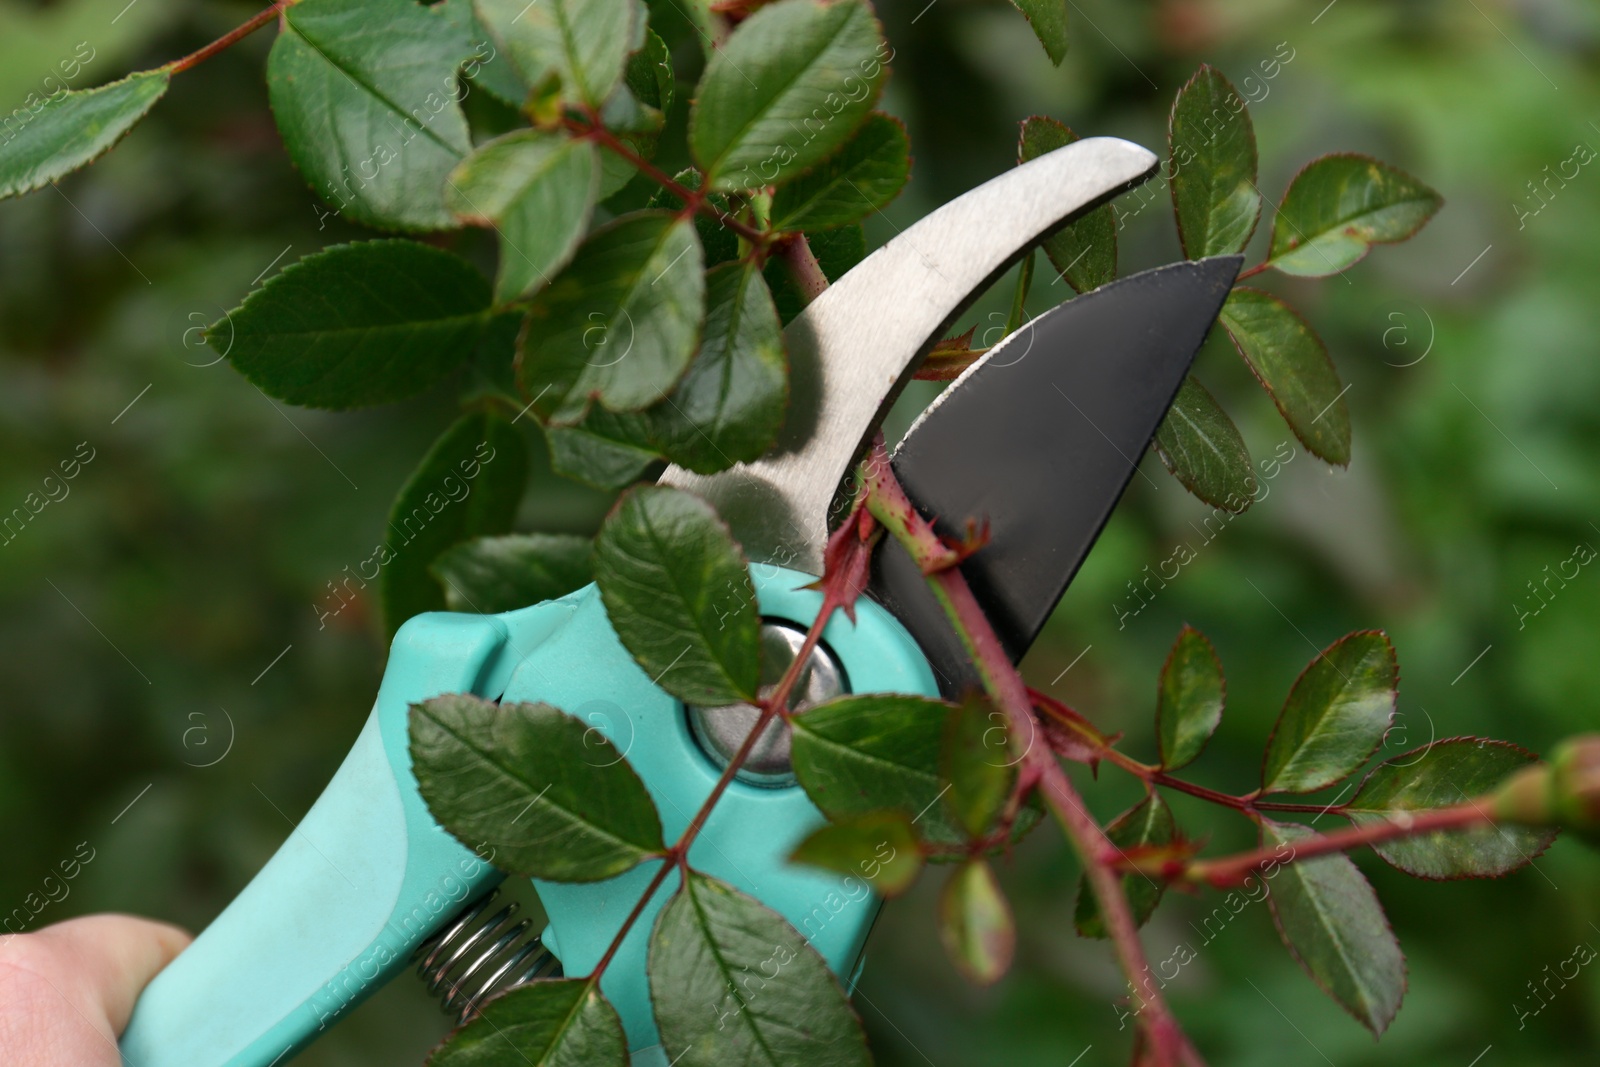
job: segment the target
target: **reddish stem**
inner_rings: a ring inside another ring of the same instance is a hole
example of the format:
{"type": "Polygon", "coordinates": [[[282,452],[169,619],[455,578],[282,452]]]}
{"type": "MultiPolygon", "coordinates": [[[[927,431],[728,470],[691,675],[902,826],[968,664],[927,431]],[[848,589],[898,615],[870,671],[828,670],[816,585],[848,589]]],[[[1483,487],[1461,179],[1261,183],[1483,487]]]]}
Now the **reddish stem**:
{"type": "Polygon", "coordinates": [[[760,703],[761,712],[755,723],[680,837],[666,852],[662,864],[616,934],[589,977],[596,980],[602,975],[670,871],[675,868],[686,868],[688,853],[714,808],[772,720],[786,710],[789,697],[812,653],[819,643],[822,632],[838,603],[833,595],[827,595],[808,630],[804,642],[775,687],[760,703]]]}
{"type": "Polygon", "coordinates": [[[1073,721],[1051,708],[1058,703],[1045,694],[1029,690],[1035,706],[1074,732],[1083,743],[1108,762],[1152,785],[1167,787],[1249,815],[1261,811],[1271,811],[1308,814],[1340,813],[1346,805],[1322,805],[1257,800],[1256,794],[1237,796],[1220,792],[1170,775],[1157,766],[1143,763],[1121,752],[1103,738],[1076,727],[1073,721]]]}
{"type": "Polygon", "coordinates": [[[184,57],[167,64],[164,69],[170,74],[182,73],[228,48],[270,22],[298,0],[279,0],[233,30],[202,48],[184,57]]]}
{"type": "Polygon", "coordinates": [[[880,438],[863,464],[862,480],[869,510],[906,548],[928,578],[929,584],[961,638],[990,698],[1007,717],[1012,743],[1021,748],[1019,790],[1036,784],[1081,860],[1120,965],[1130,984],[1153,1064],[1168,1067],[1202,1062],[1169,1011],[1158,989],[1149,980],[1149,967],[1119,873],[1103,860],[1103,853],[1114,850],[1096,820],[1088,813],[1063,769],[1046,746],[1033,744],[1036,728],[1030,694],[957,566],[961,554],[946,544],[915,509],[894,476],[880,438]]]}
{"type": "Polygon", "coordinates": [[[803,304],[808,304],[829,286],[829,282],[818,261],[810,248],[805,234],[796,232],[779,239],[776,245],[776,250],[798,286],[803,304]]]}
{"type": "Polygon", "coordinates": [[[622,926],[589,976],[591,980],[597,982],[611,962],[628,933],[637,922],[643,911],[667,876],[676,866],[670,854],[660,867],[625,920],[622,926]]]}
{"type": "MultiPolygon", "coordinates": [[[[1348,805],[1322,805],[1258,800],[1253,795],[1237,796],[1216,791],[1178,778],[1157,769],[1140,764],[1140,770],[1132,771],[1151,783],[1184,792],[1199,798],[1249,814],[1262,811],[1309,814],[1338,814],[1348,805]]],[[[1122,762],[1110,760],[1120,766],[1128,769],[1122,762]]]]}
{"type": "MultiPolygon", "coordinates": [[[[1045,745],[1031,745],[1024,761],[1083,864],[1085,876],[1096,897],[1102,918],[1121,967],[1132,988],[1138,1016],[1149,1041],[1150,1063],[1173,1067],[1181,1063],[1199,1063],[1198,1056],[1176,1023],[1158,990],[1149,982],[1150,969],[1120,875],[1101,858],[1106,850],[1116,851],[1096,820],[1086,810],[1075,788],[1045,745]]],[[[958,627],[988,692],[1008,717],[1012,736],[1026,743],[1035,730],[1026,688],[959,570],[954,566],[929,577],[952,622],[958,627]]]]}
{"type": "Polygon", "coordinates": [[[643,157],[624,141],[606,128],[595,118],[585,122],[564,118],[563,125],[576,135],[593,141],[620,157],[682,201],[686,213],[699,213],[713,219],[739,235],[758,249],[764,248],[770,235],[752,227],[710,202],[704,192],[687,187],[643,157]]]}
{"type": "Polygon", "coordinates": [[[1243,270],[1236,276],[1235,281],[1237,283],[1267,270],[1270,264],[1266,261],[1253,267],[1243,270]]]}
{"type": "MultiPolygon", "coordinates": [[[[861,491],[871,514],[905,547],[924,575],[930,577],[955,565],[961,558],[941,537],[913,505],[894,475],[881,433],[860,465],[861,491]]],[[[960,621],[954,619],[964,642],[973,637],[961,629],[960,621]]],[[[977,621],[987,622],[980,610],[977,621]]],[[[976,663],[981,670],[984,664],[976,663]]]]}
{"type": "Polygon", "coordinates": [[[1334,804],[1324,805],[1254,800],[1248,797],[1233,798],[1243,802],[1243,810],[1247,812],[1272,811],[1277,812],[1321,815],[1326,814],[1341,814],[1350,806],[1346,804],[1334,804]]]}
{"type": "MultiPolygon", "coordinates": [[[[1228,857],[1192,863],[1178,876],[1186,880],[1199,881],[1221,888],[1242,884],[1248,877],[1276,864],[1285,864],[1405,837],[1448,830],[1461,830],[1493,825],[1495,820],[1489,809],[1474,800],[1456,806],[1402,813],[1366,825],[1353,827],[1295,842],[1289,856],[1285,858],[1280,848],[1264,848],[1228,857]]],[[[1114,865],[1124,866],[1122,859],[1115,855],[1105,858],[1114,865]]]]}
{"type": "MultiPolygon", "coordinates": [[[[1149,769],[1148,773],[1135,772],[1149,782],[1178,790],[1219,805],[1230,807],[1242,812],[1250,812],[1251,804],[1242,798],[1227,794],[1176,778],[1154,769],[1149,769]]],[[[1125,766],[1119,762],[1117,766],[1125,766]]]]}

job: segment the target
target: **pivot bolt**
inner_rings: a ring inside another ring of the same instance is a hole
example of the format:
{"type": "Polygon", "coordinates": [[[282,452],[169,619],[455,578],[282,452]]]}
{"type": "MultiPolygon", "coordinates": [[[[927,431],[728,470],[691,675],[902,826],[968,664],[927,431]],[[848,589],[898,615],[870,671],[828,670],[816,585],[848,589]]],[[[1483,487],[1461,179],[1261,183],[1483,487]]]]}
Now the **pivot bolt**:
{"type": "MultiPolygon", "coordinates": [[[[751,703],[713,707],[689,706],[687,710],[691,732],[708,758],[720,769],[726,768],[752,731],[760,715],[760,709],[751,703]]],[[[788,724],[776,719],[767,725],[735,776],[746,783],[772,788],[792,786],[796,781],[791,762],[791,733],[788,724]]],[[[787,701],[791,711],[800,711],[847,692],[843,670],[831,652],[819,645],[811,654],[787,701]]],[[[806,632],[789,623],[781,621],[763,621],[761,632],[762,650],[761,697],[768,697],[803,646],[806,632]]]]}

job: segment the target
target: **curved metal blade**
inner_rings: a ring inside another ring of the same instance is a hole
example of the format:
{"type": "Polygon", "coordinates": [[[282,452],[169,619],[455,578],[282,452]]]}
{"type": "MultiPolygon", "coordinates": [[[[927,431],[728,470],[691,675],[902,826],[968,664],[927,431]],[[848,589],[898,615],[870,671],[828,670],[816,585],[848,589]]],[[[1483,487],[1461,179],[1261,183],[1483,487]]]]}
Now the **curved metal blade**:
{"type": "Polygon", "coordinates": [[[924,355],[972,300],[1043,235],[1151,175],[1158,158],[1137,145],[1115,138],[1087,138],[1030,161],[960,196],[893,238],[822,293],[784,331],[790,366],[790,411],[775,447],[763,458],[708,477],[670,466],[659,482],[700,493],[717,507],[753,559],[820,575],[830,507],[839,486],[887,409],[924,355]]]}
{"type": "MultiPolygon", "coordinates": [[[[993,539],[961,565],[964,574],[1014,663],[1026,652],[1090,550],[1164,417],[1235,278],[1242,257],[1230,256],[1165,266],[1113,282],[1034,319],[966,371],[913,425],[891,460],[898,478],[920,511],[945,535],[958,534],[969,519],[989,521],[993,539]]],[[[968,657],[917,567],[898,544],[887,540],[876,554],[870,593],[904,623],[933,666],[948,696],[976,682],[968,657]]]]}

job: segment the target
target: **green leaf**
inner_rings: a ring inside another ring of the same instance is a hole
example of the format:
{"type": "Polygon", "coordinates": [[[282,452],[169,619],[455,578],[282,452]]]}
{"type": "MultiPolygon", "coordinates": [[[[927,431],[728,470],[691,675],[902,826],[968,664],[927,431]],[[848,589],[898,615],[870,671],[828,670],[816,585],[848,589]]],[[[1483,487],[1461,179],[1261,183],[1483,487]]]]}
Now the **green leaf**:
{"type": "Polygon", "coordinates": [[[515,377],[515,366],[523,317],[521,309],[492,311],[482,340],[468,364],[468,372],[474,382],[480,383],[483,394],[497,396],[520,411],[526,400],[518,395],[515,377]]]}
{"type": "Polygon", "coordinates": [[[644,46],[629,57],[624,75],[627,88],[640,103],[663,113],[669,109],[675,96],[676,84],[669,47],[654,30],[646,29],[644,46]]]}
{"type": "Polygon", "coordinates": [[[1244,512],[1253,501],[1258,485],[1247,447],[1236,425],[1199,380],[1190,374],[1184,381],[1170,410],[1158,429],[1154,445],[1163,463],[1188,491],[1208,504],[1235,513],[1244,512]]]}
{"type": "MultiPolygon", "coordinates": [[[[600,113],[601,124],[612,132],[620,135],[638,150],[639,154],[648,158],[654,152],[665,118],[661,111],[641,100],[625,83],[615,90],[600,113]]],[[[631,176],[634,172],[633,164],[614,151],[608,150],[603,155],[613,157],[612,162],[622,162],[624,171],[631,176]]]]}
{"type": "Polygon", "coordinates": [[[347,219],[386,229],[429,230],[453,227],[456,223],[443,202],[447,175],[471,149],[467,123],[458,103],[457,71],[477,53],[465,21],[445,5],[429,6],[385,0],[307,0],[283,10],[284,27],[270,51],[267,74],[270,103],[289,155],[315,192],[347,219]]]}
{"type": "Polygon", "coordinates": [[[428,569],[443,586],[447,608],[454,612],[491,614],[508,611],[564,596],[592,581],[591,544],[588,539],[572,535],[536,534],[512,534],[467,540],[442,552],[428,569]]]}
{"type": "Polygon", "coordinates": [[[523,0],[473,0],[477,15],[523,75],[526,84],[533,87],[552,74],[559,79],[561,100],[598,109],[621,80],[639,12],[634,0],[540,0],[534,4],[523,0]]]}
{"type": "Polygon", "coordinates": [[[979,839],[986,835],[1000,816],[1011,796],[1018,759],[1011,753],[1005,716],[981,697],[962,702],[949,710],[944,730],[941,754],[941,776],[949,786],[944,792],[944,801],[955,822],[972,838],[979,839]]]}
{"type": "Polygon", "coordinates": [[[951,706],[939,701],[912,695],[877,693],[845,696],[817,706],[793,718],[791,758],[797,778],[815,804],[834,822],[885,810],[896,810],[913,818],[922,838],[938,844],[964,844],[967,836],[938,803],[945,786],[940,774],[943,737],[951,706]]]}
{"type": "Polygon", "coordinates": [[[411,241],[384,240],[334,246],[308,256],[274,276],[207,332],[211,341],[228,355],[236,369],[266,394],[298,405],[339,410],[391,402],[419,393],[470,358],[488,326],[491,299],[488,284],[475,268],[454,254],[411,241]]]}
{"type": "MultiPolygon", "coordinates": [[[[1177,832],[1170,809],[1160,795],[1152,791],[1138,803],[1105,826],[1106,837],[1120,850],[1126,852],[1141,848],[1165,846],[1172,843],[1177,832]]],[[[1123,875],[1122,884],[1137,925],[1143,926],[1157,907],[1164,893],[1165,883],[1139,873],[1123,875]]],[[[1085,879],[1080,879],[1075,917],[1076,928],[1081,937],[1102,939],[1108,936],[1095,896],[1085,879]]]]}
{"type": "MultiPolygon", "coordinates": [[[[1268,901],[1283,940],[1308,974],[1337,1002],[1376,1035],[1381,1035],[1395,1016],[1406,989],[1405,959],[1374,891],[1351,859],[1344,854],[1332,854],[1311,859],[1286,863],[1274,869],[1268,901]]],[[[1296,844],[1319,836],[1304,826],[1263,821],[1262,846],[1275,846],[1288,857],[1296,844]]]]}
{"type": "Polygon", "coordinates": [[[498,1067],[512,1062],[532,1067],[626,1067],[628,1060],[627,1043],[618,1013],[600,992],[597,979],[587,978],[540,979],[487,1001],[480,1014],[456,1032],[427,1060],[428,1067],[498,1067]]]}
{"type": "Polygon", "coordinates": [[[1424,183],[1375,159],[1357,154],[1334,154],[1314,160],[1294,176],[1274,223],[1268,263],[1282,272],[1302,276],[1322,276],[1338,273],[1360,261],[1375,243],[1395,243],[1412,237],[1442,206],[1443,198],[1424,183]]]}
{"type": "MultiPolygon", "coordinates": [[[[832,283],[865,257],[865,235],[861,226],[857,224],[807,235],[809,245],[824,274],[832,283]]],[[[803,309],[805,302],[789,271],[779,257],[773,257],[765,264],[764,273],[782,324],[786,325],[803,309]]]]}
{"type": "Polygon", "coordinates": [[[579,249],[569,266],[537,295],[532,304],[523,343],[520,373],[524,393],[535,397],[534,406],[551,421],[568,424],[580,421],[594,398],[611,411],[638,411],[664,398],[683,375],[695,351],[704,310],[704,278],[700,248],[692,222],[661,210],[626,215],[595,231],[579,249]]]}
{"type": "Polygon", "coordinates": [[[706,319],[699,351],[684,378],[671,395],[648,411],[650,440],[659,451],[679,466],[707,475],[759,457],[772,445],[781,424],[787,399],[787,363],[777,312],[760,270],[750,263],[727,263],[712,269],[706,276],[706,319]]]}
{"type": "Polygon", "coordinates": [[[759,622],[754,591],[740,550],[714,509],[694,495],[672,488],[647,486],[626,493],[601,527],[595,546],[595,574],[608,615],[622,643],[658,685],[687,703],[712,707],[755,700],[759,681],[759,622]]]}
{"type": "Polygon", "coordinates": [[[710,9],[714,0],[683,0],[678,6],[679,12],[693,32],[693,36],[703,55],[709,57],[717,47],[716,43],[720,34],[726,32],[726,24],[721,17],[710,9]]]}
{"type": "Polygon", "coordinates": [[[1209,640],[1199,631],[1186,624],[1179,633],[1164,664],[1159,681],[1156,719],[1161,765],[1165,771],[1176,770],[1193,761],[1201,752],[1221,721],[1225,699],[1225,684],[1221,664],[1209,640]]]}
{"type": "Polygon", "coordinates": [[[1264,757],[1262,793],[1307,793],[1326,787],[1353,773],[1379,746],[1394,714],[1399,674],[1394,650],[1384,632],[1354,631],[1323,650],[1296,680],[1276,723],[1264,757]]]}
{"type": "Polygon", "coordinates": [[[170,74],[163,69],[132,74],[122,80],[89,90],[57,92],[45,97],[36,109],[25,106],[12,112],[4,126],[4,153],[0,157],[0,199],[25,194],[57,180],[103,155],[160,101],[170,82],[170,74]]]}
{"type": "Polygon", "coordinates": [[[1007,336],[1019,329],[1027,321],[1026,303],[1032,284],[1036,257],[1035,250],[1029,250],[1018,266],[1017,280],[1013,292],[1011,305],[1004,327],[1007,336]]]}
{"type": "Polygon", "coordinates": [[[500,239],[500,260],[495,296],[501,303],[518,299],[546,283],[571,257],[586,232],[598,190],[598,157],[594,144],[543,131],[521,130],[487,143],[462,162],[451,174],[445,200],[452,213],[466,223],[495,227],[500,239]]]}
{"type": "Polygon", "coordinates": [[[838,153],[813,170],[781,188],[773,196],[769,227],[775,231],[809,231],[831,228],[855,222],[889,204],[905,185],[910,173],[909,141],[904,126],[898,119],[878,112],[870,113],[855,134],[838,153]]]}
{"type": "MultiPolygon", "coordinates": [[[[1092,210],[1045,240],[1042,246],[1057,272],[1076,292],[1087,292],[1114,279],[1116,275],[1117,252],[1115,219],[1110,203],[1092,210]]],[[[1022,122],[1018,148],[1018,162],[1024,163],[1077,141],[1078,137],[1070,128],[1051,118],[1035,115],[1022,122]]]]}
{"type": "MultiPolygon", "coordinates": [[[[599,112],[598,124],[618,136],[623,143],[619,146],[602,146],[602,201],[606,200],[640,174],[634,163],[626,154],[627,150],[647,161],[653,158],[666,122],[665,112],[637,95],[631,87],[633,81],[654,77],[647,69],[640,76],[633,73],[633,64],[645,57],[643,52],[630,57],[629,81],[617,87],[599,112]]],[[[647,178],[637,183],[635,192],[624,200],[624,207],[636,207],[641,199],[646,199],[664,188],[655,178],[647,178]]],[[[651,99],[661,97],[660,84],[649,84],[645,90],[651,99]]]]}
{"type": "Polygon", "coordinates": [[[472,40],[486,44],[463,69],[462,73],[470,80],[473,89],[481,89],[491,97],[506,105],[520,121],[522,108],[531,93],[513,62],[502,50],[491,43],[491,36],[472,10],[471,0],[446,0],[458,9],[458,16],[467,22],[472,40]]]}
{"type": "Polygon", "coordinates": [[[923,860],[912,824],[907,816],[899,811],[870,813],[823,826],[809,835],[792,853],[791,860],[866,879],[877,892],[887,897],[897,896],[909,888],[921,872],[923,860]]]}
{"type": "Polygon", "coordinates": [[[1294,434],[1311,452],[1328,463],[1347,466],[1350,456],[1350,421],[1339,376],[1320,338],[1296,312],[1275,296],[1246,286],[1233,289],[1219,315],[1239,353],[1271,397],[1294,434]]]}
{"type": "MultiPolygon", "coordinates": [[[[1368,826],[1404,817],[1403,813],[1464,803],[1492,791],[1515,772],[1538,761],[1533,754],[1510,743],[1469,737],[1439,740],[1383,762],[1370,772],[1353,799],[1339,810],[1357,826],[1368,826]]],[[[1556,830],[1510,826],[1500,826],[1462,832],[1439,832],[1384,841],[1371,847],[1393,866],[1419,878],[1438,879],[1498,877],[1532,862],[1554,839],[1556,830]]]]}
{"type": "Polygon", "coordinates": [[[470,538],[509,531],[527,479],[527,446],[511,423],[496,415],[476,412],[462,417],[439,438],[400,491],[389,514],[386,541],[379,551],[386,633],[390,636],[412,615],[447,607],[443,591],[428,569],[443,550],[470,538]]]}
{"type": "Polygon", "coordinates": [[[1013,4],[1026,18],[1053,65],[1060,66],[1064,59],[1069,46],[1068,31],[1069,23],[1066,0],[1012,0],[1013,4]]]}
{"type": "Polygon", "coordinates": [[[614,413],[595,405],[581,421],[569,426],[547,425],[544,429],[550,451],[552,467],[559,474],[605,489],[618,489],[635,482],[649,466],[662,458],[650,439],[650,417],[648,413],[614,413]]]}
{"type": "Polygon", "coordinates": [[[871,1059],[861,1026],[835,976],[817,952],[777,913],[720,881],[689,870],[680,889],[660,912],[652,934],[647,965],[651,997],[665,1055],[677,1067],[726,1067],[731,1064],[765,1067],[800,1064],[810,1067],[869,1067],[871,1059]]]}
{"type": "Polygon", "coordinates": [[[989,864],[981,859],[972,859],[963,863],[944,885],[939,902],[939,923],[941,939],[948,955],[959,971],[970,981],[979,985],[990,985],[999,980],[1010,967],[1015,947],[1015,926],[1009,906],[989,864]]]}
{"type": "Polygon", "coordinates": [[[709,58],[690,118],[689,139],[694,157],[706,174],[708,189],[737,190],[779,184],[811,169],[846,141],[873,106],[884,74],[888,52],[870,8],[863,0],[780,0],[756,10],[709,58]]]}
{"type": "Polygon", "coordinates": [[[1261,210],[1261,197],[1257,189],[1257,147],[1247,104],[1227,78],[1204,63],[1177,95],[1169,120],[1169,182],[1180,239],[1187,259],[1237,253],[1245,247],[1256,226],[1261,210]]]}
{"type": "Polygon", "coordinates": [[[419,788],[435,819],[470,848],[493,848],[493,864],[511,873],[567,882],[597,881],[619,875],[665,848],[659,816],[641,779],[608,739],[581,720],[543,703],[496,703],[468,694],[449,694],[410,706],[410,751],[419,788]]]}

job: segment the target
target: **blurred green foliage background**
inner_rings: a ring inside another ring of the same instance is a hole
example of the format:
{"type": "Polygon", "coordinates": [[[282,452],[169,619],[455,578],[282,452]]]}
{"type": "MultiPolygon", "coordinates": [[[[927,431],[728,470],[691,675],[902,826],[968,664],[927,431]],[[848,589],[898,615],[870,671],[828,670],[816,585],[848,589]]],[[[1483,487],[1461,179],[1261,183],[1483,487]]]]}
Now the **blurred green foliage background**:
{"type": "MultiPolygon", "coordinates": [[[[1348,471],[1330,470],[1299,450],[1259,505],[1227,525],[1146,609],[1119,622],[1129,581],[1168,557],[1208,513],[1150,459],[1027,665],[1029,678],[1150,754],[1156,670],[1182,621],[1213,638],[1229,673],[1229,713],[1194,777],[1237,793],[1254,787],[1267,730],[1294,676],[1316,651],[1352,628],[1385,627],[1395,638],[1403,670],[1401,716],[1384,754],[1460,733],[1507,738],[1537,750],[1597,722],[1600,576],[1586,569],[1537,613],[1527,585],[1600,536],[1600,364],[1593,339],[1600,270],[1600,171],[1532,191],[1582,144],[1600,146],[1600,9],[1574,0],[1138,0],[1073,0],[1073,52],[1054,69],[1013,8],[986,0],[878,4],[897,57],[884,106],[909,122],[916,163],[911,187],[868,232],[875,242],[1014,161],[1017,121],[1033,113],[1157,146],[1174,92],[1202,60],[1220,67],[1253,102],[1265,195],[1276,200],[1298,166],[1326,150],[1365,150],[1432,183],[1448,204],[1419,237],[1321,283],[1262,276],[1321,330],[1349,387],[1356,456],[1348,471]]],[[[351,416],[282,408],[238,377],[194,329],[218,318],[271,271],[328,243],[364,236],[321,212],[282,152],[261,81],[270,30],[178,79],[155,113],[99,165],[20,201],[0,204],[0,511],[9,511],[86,442],[93,455],[60,498],[0,548],[0,913],[19,905],[84,841],[95,856],[35,923],[102,909],[137,911],[200,927],[247,882],[321,790],[366,716],[384,663],[372,603],[319,624],[313,603],[379,540],[389,500],[473,381],[468,375],[415,402],[351,416]]],[[[1593,1064],[1600,1056],[1600,984],[1586,971],[1539,1012],[1528,988],[1581,943],[1600,944],[1600,857],[1562,840],[1531,868],[1498,881],[1424,885],[1362,856],[1410,959],[1411,988],[1396,1024],[1379,1045],[1318,991],[1279,944],[1265,907],[1247,908],[1167,990],[1213,1064],[1593,1064]]],[[[991,991],[967,989],[944,960],[931,924],[937,876],[883,915],[858,1002],[885,1065],[1123,1063],[1128,1032],[1117,1033],[1118,976],[1105,949],[1072,934],[1077,869],[1057,834],[1036,833],[1004,869],[1023,932],[1015,972],[991,991]]],[[[94,85],[183,54],[248,18],[250,6],[189,0],[0,0],[0,104],[9,111],[87,41],[94,54],[71,85],[94,85]]],[[[311,1065],[415,1063],[445,1027],[414,981],[398,980],[297,1061],[311,1065]]],[[[1208,348],[1199,368],[1264,460],[1289,434],[1236,357],[1208,348]]],[[[604,511],[604,496],[552,477],[540,461],[519,528],[585,532],[604,511]]],[[[1125,198],[1124,272],[1178,257],[1165,194],[1125,198]]],[[[1172,894],[1145,933],[1153,960],[1163,960],[1217,900],[1172,894]]],[[[1250,843],[1244,821],[1177,797],[1179,823],[1218,850],[1250,843]]],[[[1112,767],[1084,788],[1106,818],[1134,799],[1135,786],[1112,767]]],[[[982,327],[1004,321],[1005,283],[970,318],[982,327]]],[[[682,39],[676,0],[658,0],[654,24],[682,39]]],[[[898,427],[934,390],[916,386],[893,417],[898,427]]],[[[1066,291],[1038,286],[1029,307],[1042,312],[1066,291]]],[[[692,78],[695,49],[684,40],[680,76],[692,78]]]]}

